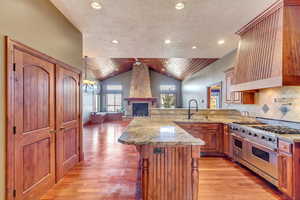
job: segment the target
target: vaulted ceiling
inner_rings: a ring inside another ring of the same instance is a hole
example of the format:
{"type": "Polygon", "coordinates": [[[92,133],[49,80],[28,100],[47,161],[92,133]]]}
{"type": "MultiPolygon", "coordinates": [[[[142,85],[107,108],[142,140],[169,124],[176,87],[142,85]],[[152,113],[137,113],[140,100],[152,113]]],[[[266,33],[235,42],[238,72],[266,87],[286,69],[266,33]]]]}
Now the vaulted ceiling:
{"type": "Polygon", "coordinates": [[[138,59],[130,58],[112,58],[108,59],[100,58],[93,59],[89,58],[88,61],[88,65],[90,69],[92,69],[97,79],[103,80],[108,78],[131,70],[133,65],[137,60],[149,66],[152,70],[177,79],[182,80],[186,78],[196,72],[204,68],[219,59],[215,58],[210,58],[206,59],[198,58],[192,58],[188,59],[182,58],[136,58],[138,59]],[[103,70],[99,70],[100,67],[103,70]]]}
{"type": "MultiPolygon", "coordinates": [[[[98,68],[94,70],[99,78],[104,78],[108,76],[106,72],[111,70],[112,67],[120,65],[101,65],[101,62],[107,62],[112,58],[165,58],[169,59],[176,58],[186,58],[188,63],[191,58],[220,58],[237,47],[238,43],[238,38],[234,33],[269,6],[277,0],[181,0],[90,0],[50,0],[83,34],[83,54],[97,61],[90,64],[98,68]],[[102,5],[102,9],[98,10],[93,9],[90,5],[92,1],[96,1],[102,5]],[[175,10],[175,4],[182,1],[185,5],[185,8],[181,10],[175,10]],[[221,46],[217,43],[221,40],[225,40],[221,46]],[[169,44],[165,44],[165,40],[170,40],[169,44]],[[118,40],[117,44],[111,41],[118,40]]],[[[179,72],[171,71],[166,67],[167,72],[181,78],[186,76],[182,74],[178,75],[179,72]]],[[[118,68],[114,68],[115,73],[118,68]]],[[[120,67],[126,69],[129,67],[120,67]]],[[[182,69],[179,65],[177,68],[182,69]]]]}

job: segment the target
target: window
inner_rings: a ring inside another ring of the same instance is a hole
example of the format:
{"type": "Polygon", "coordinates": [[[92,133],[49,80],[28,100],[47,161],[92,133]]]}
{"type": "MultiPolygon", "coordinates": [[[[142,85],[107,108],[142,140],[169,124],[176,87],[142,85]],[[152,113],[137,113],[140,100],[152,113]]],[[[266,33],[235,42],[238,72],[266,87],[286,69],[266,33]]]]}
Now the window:
{"type": "Polygon", "coordinates": [[[108,90],[113,91],[111,90],[117,91],[121,91],[122,89],[122,85],[107,85],[106,90],[108,90]]]}
{"type": "Polygon", "coordinates": [[[119,112],[121,110],[122,104],[122,95],[120,94],[107,94],[107,111],[110,112],[119,112]]]}
{"type": "Polygon", "coordinates": [[[120,112],[122,108],[122,85],[107,85],[106,88],[106,111],[109,112],[120,112]]]}
{"type": "Polygon", "coordinates": [[[174,108],[176,105],[176,85],[160,85],[160,99],[161,107],[168,108],[174,108]]]}
{"type": "Polygon", "coordinates": [[[175,92],[176,90],[176,86],[174,85],[160,85],[160,89],[161,91],[170,92],[175,92]]]}

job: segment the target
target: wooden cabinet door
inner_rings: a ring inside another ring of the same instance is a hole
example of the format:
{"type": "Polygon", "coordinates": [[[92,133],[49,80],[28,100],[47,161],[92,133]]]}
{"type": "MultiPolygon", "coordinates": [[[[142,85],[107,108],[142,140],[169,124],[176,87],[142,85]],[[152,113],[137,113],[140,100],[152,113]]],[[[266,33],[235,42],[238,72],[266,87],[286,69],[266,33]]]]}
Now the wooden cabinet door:
{"type": "Polygon", "coordinates": [[[226,103],[241,103],[241,92],[233,92],[232,89],[232,85],[234,73],[234,68],[230,68],[225,72],[225,76],[226,96],[226,103]]]}
{"type": "Polygon", "coordinates": [[[16,66],[15,71],[14,104],[15,138],[14,142],[15,154],[15,187],[17,200],[31,200],[36,199],[55,184],[55,136],[53,132],[55,124],[55,108],[54,85],[55,67],[53,64],[39,58],[16,49],[14,49],[14,61],[16,66]]]}
{"type": "Polygon", "coordinates": [[[290,197],[294,196],[293,195],[293,173],[292,169],[293,165],[293,160],[292,155],[290,155],[283,153],[279,153],[278,158],[278,165],[279,183],[279,189],[283,192],[290,197]]]}
{"type": "Polygon", "coordinates": [[[224,153],[225,155],[230,156],[230,138],[229,127],[228,125],[224,125],[224,137],[223,141],[224,153]]]}
{"type": "Polygon", "coordinates": [[[199,133],[199,138],[203,140],[206,144],[202,146],[201,147],[201,151],[206,152],[218,152],[218,134],[216,133],[210,133],[212,132],[208,133],[202,132],[203,133],[199,133]]]}
{"type": "Polygon", "coordinates": [[[205,141],[206,144],[202,146],[201,147],[201,152],[207,152],[222,153],[223,151],[223,147],[222,143],[223,141],[223,137],[220,132],[220,125],[212,124],[207,125],[202,125],[204,126],[199,129],[198,130],[198,137],[204,141],[205,141]],[[217,126],[215,127],[209,127],[211,126],[217,126]]]}
{"type": "Polygon", "coordinates": [[[232,99],[234,102],[235,103],[239,104],[243,104],[242,99],[242,92],[232,92],[232,97],[233,95],[232,99]]]}
{"type": "Polygon", "coordinates": [[[246,92],[236,92],[232,91],[232,87],[234,75],[234,68],[231,68],[226,71],[225,70],[225,74],[226,98],[226,103],[246,104],[254,104],[254,93],[246,92]]]}
{"type": "Polygon", "coordinates": [[[61,67],[57,66],[57,112],[57,130],[56,134],[57,156],[57,181],[64,176],[66,172],[72,168],[75,164],[79,162],[79,132],[80,128],[79,103],[80,92],[79,79],[79,74],[65,69],[61,67]]]}
{"type": "Polygon", "coordinates": [[[232,80],[233,72],[233,68],[231,71],[227,71],[225,74],[225,89],[226,95],[225,93],[226,99],[225,101],[228,103],[232,103],[231,102],[233,99],[233,93],[231,91],[232,80]]]}

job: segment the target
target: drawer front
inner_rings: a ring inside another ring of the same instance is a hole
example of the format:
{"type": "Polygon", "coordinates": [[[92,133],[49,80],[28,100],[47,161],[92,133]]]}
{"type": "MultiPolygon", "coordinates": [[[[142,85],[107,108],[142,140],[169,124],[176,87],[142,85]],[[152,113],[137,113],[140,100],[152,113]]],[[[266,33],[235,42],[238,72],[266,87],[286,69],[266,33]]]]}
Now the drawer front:
{"type": "Polygon", "coordinates": [[[214,130],[219,129],[220,125],[221,124],[199,124],[198,127],[204,129],[214,130]]]}
{"type": "Polygon", "coordinates": [[[292,152],[292,144],[281,140],[280,139],[278,144],[279,148],[279,151],[291,154],[292,152]]]}
{"type": "Polygon", "coordinates": [[[220,124],[201,124],[197,123],[193,124],[180,124],[179,122],[179,126],[180,126],[184,129],[189,133],[197,137],[197,135],[202,133],[211,134],[215,134],[217,131],[219,134],[221,126],[220,124]]]}

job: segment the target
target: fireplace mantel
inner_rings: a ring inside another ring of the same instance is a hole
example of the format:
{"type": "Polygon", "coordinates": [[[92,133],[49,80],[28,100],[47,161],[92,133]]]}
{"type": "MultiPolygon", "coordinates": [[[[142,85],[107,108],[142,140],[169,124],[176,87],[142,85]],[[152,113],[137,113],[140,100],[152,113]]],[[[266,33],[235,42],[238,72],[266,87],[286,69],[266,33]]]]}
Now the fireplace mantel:
{"type": "Polygon", "coordinates": [[[129,106],[132,102],[151,102],[153,106],[157,101],[157,98],[152,97],[150,98],[124,98],[124,101],[125,99],[128,103],[129,106]]]}

